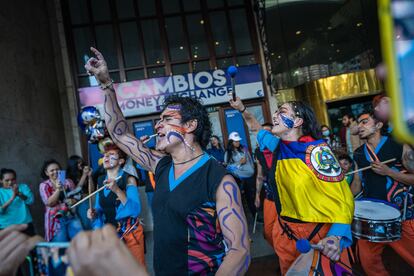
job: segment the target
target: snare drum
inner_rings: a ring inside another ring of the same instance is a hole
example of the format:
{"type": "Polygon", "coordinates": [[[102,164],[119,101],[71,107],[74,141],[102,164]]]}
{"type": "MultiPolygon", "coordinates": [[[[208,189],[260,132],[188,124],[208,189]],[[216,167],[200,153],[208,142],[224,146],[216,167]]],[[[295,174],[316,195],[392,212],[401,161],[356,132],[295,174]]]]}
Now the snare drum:
{"type": "Polygon", "coordinates": [[[355,206],[354,219],[352,225],[352,232],[355,238],[366,240],[373,242],[392,242],[401,239],[401,213],[398,209],[386,204],[385,202],[363,199],[355,201],[355,206]]]}

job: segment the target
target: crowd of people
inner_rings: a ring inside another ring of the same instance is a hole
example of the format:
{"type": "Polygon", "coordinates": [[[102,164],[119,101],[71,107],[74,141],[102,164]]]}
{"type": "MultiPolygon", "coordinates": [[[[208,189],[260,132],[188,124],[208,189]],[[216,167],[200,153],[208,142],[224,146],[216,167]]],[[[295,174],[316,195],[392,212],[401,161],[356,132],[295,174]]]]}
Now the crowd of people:
{"type": "MultiPolygon", "coordinates": [[[[229,133],[227,147],[223,146],[218,136],[213,135],[207,111],[198,100],[171,95],[165,99],[164,108],[156,125],[157,140],[155,149],[148,148],[145,143],[146,137],[139,139],[128,131],[127,123],[117,103],[115,90],[102,54],[92,48],[95,55],[84,67],[97,78],[105,96],[104,114],[107,128],[112,140],[105,145],[102,167],[94,173],[80,157],[74,156],[68,160],[67,174],[62,176],[60,164],[55,160],[46,160],[41,170],[43,181],[38,188],[45,207],[45,241],[72,241],[67,253],[73,270],[78,275],[146,274],[144,235],[140,216],[142,203],[138,194],[138,183],[145,183],[148,201],[151,205],[154,223],[154,270],[156,275],[212,274],[221,275],[237,275],[246,273],[251,261],[249,233],[244,205],[254,218],[263,209],[264,237],[278,256],[281,273],[286,274],[301,254],[307,252],[306,246],[316,249],[319,273],[336,273],[338,266],[352,274],[356,256],[367,275],[389,275],[380,258],[385,246],[391,246],[410,266],[414,267],[414,193],[411,188],[414,183],[413,146],[395,142],[389,122],[391,112],[388,98],[382,94],[374,98],[372,110],[354,116],[345,113],[342,120],[343,126],[336,139],[328,125],[320,126],[312,109],[303,102],[293,101],[282,104],[272,116],[272,123],[260,124],[238,97],[229,101],[230,105],[241,113],[247,126],[257,137],[257,147],[253,154],[242,144],[239,132],[229,133]],[[401,239],[386,243],[373,242],[366,239],[353,240],[351,225],[353,221],[355,199],[360,197],[390,203],[403,215],[401,239]],[[138,173],[133,173],[124,167],[129,157],[137,163],[138,173]],[[83,199],[94,190],[99,190],[93,204],[83,199]],[[83,201],[75,208],[71,208],[77,201],[83,201]]],[[[0,208],[0,270],[13,271],[39,239],[35,235],[28,205],[33,204],[33,195],[26,184],[17,184],[15,170],[1,169],[0,208]],[[11,243],[16,247],[2,246],[13,239],[20,241],[11,243]]]]}

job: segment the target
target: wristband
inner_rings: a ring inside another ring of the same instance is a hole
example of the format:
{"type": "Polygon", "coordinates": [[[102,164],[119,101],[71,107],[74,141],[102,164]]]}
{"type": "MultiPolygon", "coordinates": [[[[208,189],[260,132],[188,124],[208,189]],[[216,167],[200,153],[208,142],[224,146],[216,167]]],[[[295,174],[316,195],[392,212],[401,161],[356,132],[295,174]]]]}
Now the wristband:
{"type": "Polygon", "coordinates": [[[239,112],[244,113],[245,112],[247,107],[245,106],[244,105],[244,109],[239,112]]]}
{"type": "Polygon", "coordinates": [[[111,79],[110,81],[104,84],[101,83],[100,86],[101,89],[104,90],[108,88],[113,85],[114,81],[111,79]]]}

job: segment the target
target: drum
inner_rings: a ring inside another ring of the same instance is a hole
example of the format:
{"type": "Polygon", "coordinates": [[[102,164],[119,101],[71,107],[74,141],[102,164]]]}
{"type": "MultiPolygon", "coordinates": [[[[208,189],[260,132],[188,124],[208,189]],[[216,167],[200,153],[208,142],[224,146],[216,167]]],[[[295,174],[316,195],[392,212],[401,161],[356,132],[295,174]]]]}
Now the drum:
{"type": "Polygon", "coordinates": [[[387,202],[368,200],[369,199],[355,200],[355,206],[354,219],[352,225],[352,232],[355,238],[366,240],[373,242],[392,242],[401,239],[401,213],[397,208],[390,206],[387,202]]]}

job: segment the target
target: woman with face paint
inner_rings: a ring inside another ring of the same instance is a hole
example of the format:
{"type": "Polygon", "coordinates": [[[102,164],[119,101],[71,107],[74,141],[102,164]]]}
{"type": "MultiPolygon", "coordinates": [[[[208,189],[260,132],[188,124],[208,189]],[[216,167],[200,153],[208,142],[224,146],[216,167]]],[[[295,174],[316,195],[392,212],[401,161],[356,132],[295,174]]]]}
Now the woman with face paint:
{"type": "Polygon", "coordinates": [[[275,203],[279,218],[273,229],[273,245],[278,256],[283,276],[295,260],[300,254],[299,250],[300,246],[295,241],[303,239],[307,240],[312,244],[317,244],[322,254],[334,262],[339,260],[349,266],[348,254],[343,250],[352,244],[351,225],[354,209],[354,203],[352,194],[340,167],[331,150],[324,140],[320,137],[318,124],[314,113],[308,105],[298,101],[289,102],[280,106],[273,116],[273,127],[271,132],[262,129],[261,125],[246,109],[241,100],[237,97],[236,101],[230,100],[231,106],[241,112],[250,130],[257,133],[257,140],[261,150],[268,149],[274,152],[276,167],[275,177],[276,183],[276,194],[275,203]]]}
{"type": "Polygon", "coordinates": [[[124,241],[132,254],[141,264],[145,266],[144,239],[143,228],[140,222],[139,216],[141,211],[141,205],[138,191],[137,182],[134,176],[128,174],[122,168],[126,160],[125,154],[113,144],[108,144],[105,148],[103,160],[103,167],[107,173],[98,177],[97,184],[98,188],[107,185],[104,189],[98,193],[95,199],[95,205],[93,209],[89,209],[87,213],[88,218],[92,221],[92,225],[93,229],[97,229],[101,228],[108,223],[117,227],[119,237],[124,241]]]}

